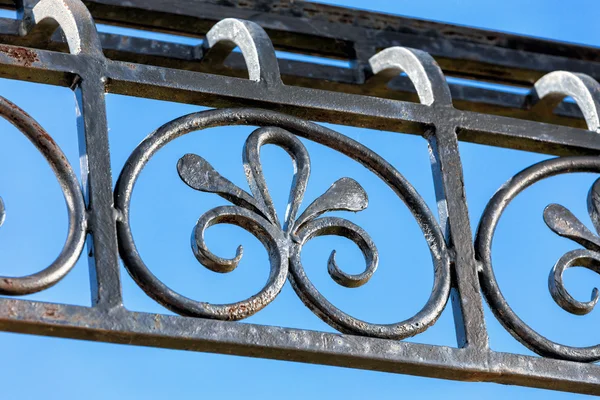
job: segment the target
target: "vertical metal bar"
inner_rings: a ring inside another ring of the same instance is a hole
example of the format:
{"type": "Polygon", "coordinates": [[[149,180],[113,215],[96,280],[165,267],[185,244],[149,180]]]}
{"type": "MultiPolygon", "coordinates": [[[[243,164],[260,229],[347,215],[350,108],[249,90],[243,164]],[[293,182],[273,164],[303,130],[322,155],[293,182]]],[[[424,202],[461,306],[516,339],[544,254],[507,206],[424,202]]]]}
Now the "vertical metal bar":
{"type": "Polygon", "coordinates": [[[433,130],[427,132],[436,195],[441,225],[445,232],[450,247],[454,252],[452,299],[458,346],[484,350],[488,348],[488,338],[486,330],[477,271],[477,266],[474,254],[473,239],[470,223],[464,187],[463,171],[458,148],[458,143],[455,126],[445,118],[443,111],[440,107],[438,122],[433,130]]]}
{"type": "Polygon", "coordinates": [[[431,129],[425,131],[425,135],[428,140],[440,220],[448,245],[453,253],[453,264],[451,269],[454,273],[452,297],[458,346],[478,350],[473,357],[485,355],[484,351],[488,349],[488,341],[479,286],[472,234],[469,219],[456,131],[455,116],[450,90],[440,67],[430,55],[419,50],[401,47],[391,47],[370,58],[370,64],[374,73],[384,79],[391,77],[402,71],[406,73],[415,87],[421,103],[431,107],[431,129]]]}
{"type": "Polygon", "coordinates": [[[370,70],[369,61],[370,57],[377,52],[377,48],[373,43],[369,41],[359,42],[354,43],[354,53],[355,58],[351,61],[351,65],[354,72],[355,83],[359,85],[363,85],[370,76],[366,71],[370,70]]]}
{"type": "Polygon", "coordinates": [[[74,88],[77,100],[78,111],[78,125],[83,186],[89,213],[90,235],[88,239],[88,252],[90,268],[92,302],[96,307],[107,308],[119,307],[122,303],[122,297],[119,270],[119,262],[116,232],[116,221],[113,203],[112,181],[105,100],[105,79],[102,72],[103,61],[97,60],[79,81],[74,88]]]}

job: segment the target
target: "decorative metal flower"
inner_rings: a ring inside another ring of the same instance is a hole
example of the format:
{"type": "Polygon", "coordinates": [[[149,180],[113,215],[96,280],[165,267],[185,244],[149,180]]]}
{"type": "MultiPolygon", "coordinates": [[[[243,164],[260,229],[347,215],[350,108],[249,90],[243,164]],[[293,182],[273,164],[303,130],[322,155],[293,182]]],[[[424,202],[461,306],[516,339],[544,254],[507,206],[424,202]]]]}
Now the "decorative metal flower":
{"type": "MultiPolygon", "coordinates": [[[[581,249],[568,252],[557,262],[549,276],[549,287],[553,298],[563,309],[574,314],[583,315],[589,313],[594,307],[600,298],[600,294],[597,288],[593,289],[590,301],[586,302],[577,301],[569,294],[564,286],[562,276],[563,272],[570,267],[581,266],[600,273],[600,237],[592,232],[574,215],[564,206],[557,204],[550,204],[544,211],[544,220],[548,227],[557,234],[570,239],[582,245],[587,250],[581,249]]],[[[587,202],[589,214],[597,233],[600,234],[600,178],[593,183],[588,194],[587,202]]]]}
{"type": "Polygon", "coordinates": [[[296,218],[310,176],[310,160],[307,150],[296,136],[280,128],[268,127],[255,130],[247,139],[243,153],[243,162],[252,196],[221,175],[203,158],[194,154],[186,154],[179,161],[177,167],[181,179],[191,188],[204,192],[215,193],[229,201],[234,206],[223,206],[212,209],[201,216],[196,225],[192,239],[192,248],[197,259],[206,267],[216,272],[229,272],[236,268],[243,254],[243,247],[239,246],[234,258],[228,259],[218,257],[208,250],[204,238],[205,229],[217,223],[235,224],[254,234],[267,248],[271,262],[271,271],[269,282],[257,297],[233,308],[227,308],[228,319],[240,319],[252,314],[268,304],[279,292],[287,276],[288,266],[292,265],[292,284],[310,308],[313,301],[307,298],[306,290],[314,289],[305,276],[300,263],[299,253],[304,243],[314,237],[324,235],[340,235],[349,238],[359,246],[367,263],[366,271],[355,275],[346,273],[339,268],[335,259],[335,250],[331,253],[328,263],[328,272],[337,283],[347,287],[358,287],[367,282],[377,268],[378,256],[374,243],[363,229],[345,219],[334,217],[318,218],[325,212],[342,210],[356,212],[366,209],[368,202],[367,194],[360,184],[351,178],[340,178],[328,190],[309,205],[300,216],[296,218]],[[260,158],[260,148],[266,144],[278,145],[291,156],[294,166],[294,173],[287,210],[281,226],[265,181],[260,158]]]}

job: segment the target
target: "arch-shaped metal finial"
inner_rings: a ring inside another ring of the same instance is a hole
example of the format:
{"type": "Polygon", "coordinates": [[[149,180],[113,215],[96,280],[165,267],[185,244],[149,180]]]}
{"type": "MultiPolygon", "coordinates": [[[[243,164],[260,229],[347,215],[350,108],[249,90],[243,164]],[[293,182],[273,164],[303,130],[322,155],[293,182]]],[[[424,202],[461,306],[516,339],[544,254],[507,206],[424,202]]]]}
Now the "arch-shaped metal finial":
{"type": "Polygon", "coordinates": [[[600,133],[600,84],[589,76],[584,74],[565,71],[555,71],[542,76],[534,85],[534,92],[532,95],[537,103],[536,107],[543,107],[550,112],[566,97],[571,97],[578,105],[583,115],[589,130],[600,133]]]}
{"type": "Polygon", "coordinates": [[[49,20],[56,22],[64,32],[69,48],[71,54],[83,54],[99,56],[103,56],[102,49],[94,21],[89,11],[83,3],[79,0],[41,0],[34,5],[25,7],[23,11],[24,17],[24,24],[23,28],[25,33],[29,32],[33,27],[49,20]]]}
{"type": "Polygon", "coordinates": [[[405,72],[414,85],[420,100],[422,104],[429,105],[437,104],[444,105],[451,105],[452,101],[450,91],[444,76],[439,66],[436,62],[428,53],[414,49],[402,47],[391,47],[380,52],[370,58],[369,63],[374,74],[383,74],[390,79],[396,76],[401,72],[405,72]]]}
{"type": "Polygon", "coordinates": [[[280,76],[279,66],[271,40],[263,29],[255,23],[248,21],[231,18],[227,18],[214,25],[206,35],[203,47],[206,53],[203,58],[215,58],[214,62],[223,61],[235,47],[239,47],[245,60],[250,80],[264,82],[270,85],[277,85],[282,84],[280,76]]]}

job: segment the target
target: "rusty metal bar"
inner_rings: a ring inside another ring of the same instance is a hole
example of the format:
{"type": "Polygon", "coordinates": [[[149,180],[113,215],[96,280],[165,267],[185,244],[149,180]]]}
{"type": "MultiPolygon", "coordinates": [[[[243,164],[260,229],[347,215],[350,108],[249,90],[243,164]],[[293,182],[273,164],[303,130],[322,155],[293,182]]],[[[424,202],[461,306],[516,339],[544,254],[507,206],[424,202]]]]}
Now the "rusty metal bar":
{"type": "MultiPolygon", "coordinates": [[[[432,119],[431,110],[422,104],[288,86],[284,86],[276,93],[271,93],[267,96],[264,88],[246,79],[225,77],[203,73],[112,61],[107,63],[106,76],[108,80],[106,90],[111,93],[142,96],[150,98],[216,107],[237,106],[252,104],[275,110],[285,108],[288,113],[313,120],[407,133],[422,134],[432,119]],[[347,103],[353,105],[352,111],[335,105],[347,103]]],[[[588,130],[465,111],[455,109],[451,111],[459,129],[458,138],[463,141],[557,155],[595,154],[600,148],[595,138],[588,130]]],[[[0,45],[0,61],[4,66],[0,71],[0,76],[62,86],[70,86],[75,76],[86,67],[85,57],[34,49],[4,45],[0,45]]]]}
{"type": "Polygon", "coordinates": [[[285,328],[134,312],[121,309],[108,313],[92,308],[35,302],[27,302],[11,299],[0,299],[0,329],[12,332],[134,345],[217,353],[355,368],[464,381],[484,381],[596,395],[600,384],[600,366],[489,351],[485,353],[485,362],[473,362],[471,350],[368,338],[357,339],[343,335],[285,328]]]}

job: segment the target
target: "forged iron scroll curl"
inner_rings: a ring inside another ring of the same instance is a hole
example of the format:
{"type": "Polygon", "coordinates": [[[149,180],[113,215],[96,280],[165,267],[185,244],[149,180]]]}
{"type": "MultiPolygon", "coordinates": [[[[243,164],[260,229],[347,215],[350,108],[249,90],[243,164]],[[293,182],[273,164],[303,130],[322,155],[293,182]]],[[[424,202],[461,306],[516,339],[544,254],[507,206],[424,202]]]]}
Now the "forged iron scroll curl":
{"type": "MultiPolygon", "coordinates": [[[[61,252],[51,265],[41,271],[31,275],[20,277],[8,277],[0,276],[0,294],[7,295],[24,295],[41,291],[56,284],[71,270],[79,258],[84,246],[87,226],[86,212],[83,197],[78,180],[71,166],[58,146],[37,122],[23,110],[5,98],[0,97],[0,115],[11,123],[18,129],[34,144],[50,165],[62,189],[67,208],[69,223],[66,241],[61,252]]],[[[0,197],[0,226],[4,221],[6,213],[4,203],[0,197]]]]}
{"type": "MultiPolygon", "coordinates": [[[[506,183],[493,197],[488,204],[480,221],[475,244],[477,255],[481,262],[480,281],[484,295],[495,315],[509,332],[531,350],[543,356],[583,362],[591,362],[600,360],[600,345],[579,348],[555,343],[536,332],[517,316],[507,303],[500,290],[492,268],[491,251],[493,236],[498,222],[503,212],[510,202],[522,191],[540,180],[560,174],[580,172],[591,172],[600,173],[600,157],[564,157],[543,161],[522,171],[506,183]]],[[[572,267],[585,267],[600,274],[600,238],[594,234],[567,209],[559,204],[550,204],[544,211],[544,220],[550,229],[559,235],[571,239],[587,248],[568,252],[559,259],[551,271],[548,280],[550,293],[557,304],[565,310],[573,314],[582,315],[590,312],[599,300],[598,288],[593,289],[591,300],[587,302],[580,302],[570,295],[564,285],[562,277],[565,270],[572,267]]],[[[584,75],[562,71],[558,71],[546,75],[538,80],[534,88],[534,97],[538,102],[537,106],[552,108],[565,97],[571,96],[581,108],[590,131],[598,131],[599,125],[600,85],[592,79],[584,75]]],[[[600,179],[594,182],[588,194],[588,211],[596,229],[600,234],[600,179]]]]}
{"type": "Polygon", "coordinates": [[[436,321],[447,303],[450,287],[450,259],[440,227],[425,203],[411,185],[387,162],[364,146],[334,131],[300,119],[271,111],[252,109],[222,109],[194,113],[169,122],[147,137],[134,151],[125,165],[116,187],[116,205],[122,216],[117,224],[120,252],[129,273],[148,295],[171,310],[184,315],[207,318],[231,320],[242,319],[260,310],[275,298],[287,278],[305,304],[326,322],[340,331],[369,336],[402,339],[424,331],[436,321]],[[243,250],[239,248],[234,258],[225,259],[212,254],[206,247],[203,237],[205,228],[218,223],[230,223],[240,226],[255,235],[267,248],[271,264],[271,272],[265,287],[252,298],[236,303],[216,305],[189,299],[169,288],[152,274],[137,252],[129,223],[129,208],[134,185],[143,167],[154,154],[167,143],[190,132],[225,125],[265,126],[254,131],[248,138],[244,147],[244,165],[252,195],[239,188],[216,172],[205,159],[193,154],[184,155],[178,163],[179,174],[186,184],[197,190],[216,193],[235,205],[214,208],[201,216],[195,228],[192,243],[195,255],[202,264],[213,271],[226,272],[233,270],[241,258],[243,250]],[[300,259],[301,247],[313,237],[324,235],[340,235],[348,238],[357,244],[365,257],[367,266],[364,272],[354,275],[343,272],[335,262],[335,251],[331,254],[327,269],[335,281],[346,287],[356,287],[366,283],[377,267],[378,257],[375,245],[367,233],[356,225],[342,218],[318,216],[330,210],[360,211],[367,206],[367,195],[357,182],[349,178],[340,179],[296,217],[310,175],[310,159],[305,148],[295,136],[300,136],[331,148],[361,163],[387,183],[414,215],[429,245],[434,265],[434,282],[431,296],[421,311],[408,320],[393,324],[382,325],[368,323],[347,315],[327,301],[312,284],[305,274],[300,259]],[[261,145],[275,144],[290,153],[295,166],[295,174],[285,219],[280,225],[265,182],[259,156],[261,145]]]}

